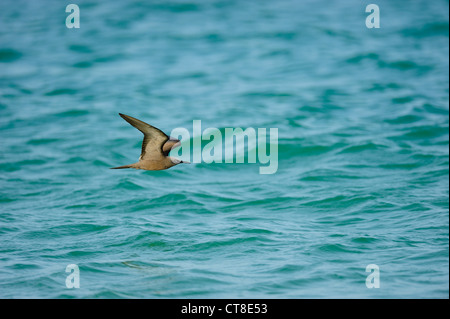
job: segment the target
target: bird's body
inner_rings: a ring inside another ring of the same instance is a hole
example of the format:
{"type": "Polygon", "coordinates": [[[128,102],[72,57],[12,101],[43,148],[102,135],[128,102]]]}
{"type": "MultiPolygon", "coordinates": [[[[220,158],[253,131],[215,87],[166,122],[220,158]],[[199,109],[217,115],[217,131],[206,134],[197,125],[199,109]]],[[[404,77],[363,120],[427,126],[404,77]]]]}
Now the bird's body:
{"type": "Polygon", "coordinates": [[[160,130],[144,122],[129,116],[119,113],[120,116],[133,126],[139,130],[144,134],[144,139],[142,145],[141,155],[138,162],[132,164],[111,168],[114,169],[133,168],[147,170],[162,170],[167,169],[180,163],[187,163],[175,158],[168,156],[170,150],[180,145],[180,140],[172,139],[160,130]]]}

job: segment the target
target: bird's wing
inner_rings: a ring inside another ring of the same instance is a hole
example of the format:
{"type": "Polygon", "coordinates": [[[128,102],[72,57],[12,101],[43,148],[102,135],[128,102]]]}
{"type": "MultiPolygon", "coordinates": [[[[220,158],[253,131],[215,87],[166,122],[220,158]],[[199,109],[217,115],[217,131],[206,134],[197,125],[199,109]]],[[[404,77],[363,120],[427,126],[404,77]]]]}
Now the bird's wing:
{"type": "Polygon", "coordinates": [[[163,154],[166,156],[168,156],[169,153],[172,149],[180,146],[180,142],[178,139],[174,139],[170,138],[170,139],[166,141],[162,148],[163,154]]]}
{"type": "Polygon", "coordinates": [[[142,145],[142,149],[141,153],[140,160],[145,160],[160,159],[164,155],[162,150],[163,146],[169,138],[165,133],[158,129],[144,122],[130,116],[119,113],[121,117],[144,134],[144,137],[142,145]]]}

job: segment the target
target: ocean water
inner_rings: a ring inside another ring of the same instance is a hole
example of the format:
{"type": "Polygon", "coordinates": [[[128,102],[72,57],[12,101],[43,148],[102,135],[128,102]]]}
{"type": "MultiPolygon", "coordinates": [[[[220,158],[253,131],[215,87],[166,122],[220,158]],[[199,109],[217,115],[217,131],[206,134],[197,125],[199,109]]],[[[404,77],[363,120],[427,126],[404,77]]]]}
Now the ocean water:
{"type": "Polygon", "coordinates": [[[380,29],[368,29],[365,24],[368,1],[225,0],[73,1],[80,7],[80,28],[66,28],[65,1],[1,0],[0,9],[0,298],[449,298],[449,1],[375,1],[380,9],[380,29]],[[278,171],[274,174],[259,174],[260,164],[191,163],[164,171],[112,170],[108,168],[133,163],[139,158],[142,134],[120,118],[118,112],[134,116],[169,133],[177,126],[192,131],[193,120],[202,120],[202,127],[278,128],[278,171]],[[80,288],[68,288],[66,267],[72,263],[79,267],[80,288]],[[366,288],[367,265],[378,265],[380,288],[366,288]]]}

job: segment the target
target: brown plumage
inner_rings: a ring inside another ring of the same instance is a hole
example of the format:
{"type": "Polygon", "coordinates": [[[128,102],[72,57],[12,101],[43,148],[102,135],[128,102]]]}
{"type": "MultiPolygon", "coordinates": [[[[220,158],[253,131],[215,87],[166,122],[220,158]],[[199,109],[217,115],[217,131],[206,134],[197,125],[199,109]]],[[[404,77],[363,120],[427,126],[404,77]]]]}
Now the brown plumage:
{"type": "Polygon", "coordinates": [[[168,156],[169,152],[174,148],[180,146],[180,140],[172,139],[160,130],[144,122],[130,116],[119,113],[120,116],[130,124],[139,130],[145,135],[142,144],[142,148],[141,155],[138,162],[132,164],[111,168],[114,169],[133,168],[147,170],[163,170],[181,163],[188,163],[172,157],[168,156]]]}

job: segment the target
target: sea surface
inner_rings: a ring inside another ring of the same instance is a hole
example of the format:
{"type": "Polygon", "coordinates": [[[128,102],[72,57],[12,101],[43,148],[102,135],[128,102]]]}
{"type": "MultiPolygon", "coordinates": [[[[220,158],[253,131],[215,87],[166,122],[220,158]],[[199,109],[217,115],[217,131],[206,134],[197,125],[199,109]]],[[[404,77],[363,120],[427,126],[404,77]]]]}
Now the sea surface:
{"type": "Polygon", "coordinates": [[[66,28],[66,1],[1,0],[0,9],[0,298],[449,298],[449,1],[393,1],[205,0],[111,1],[73,0],[80,8],[80,28],[66,28]],[[259,174],[260,163],[185,163],[164,171],[118,170],[108,168],[137,162],[143,135],[118,116],[118,112],[131,115],[170,133],[177,126],[192,132],[193,120],[202,120],[202,128],[278,128],[278,169],[275,174],[259,174]],[[372,2],[380,8],[380,28],[366,28],[366,8],[372,2]],[[80,288],[68,288],[66,266],[74,264],[79,268],[80,288]],[[375,284],[376,271],[366,272],[367,265],[377,265],[380,288],[367,288],[366,279],[375,284]]]}

